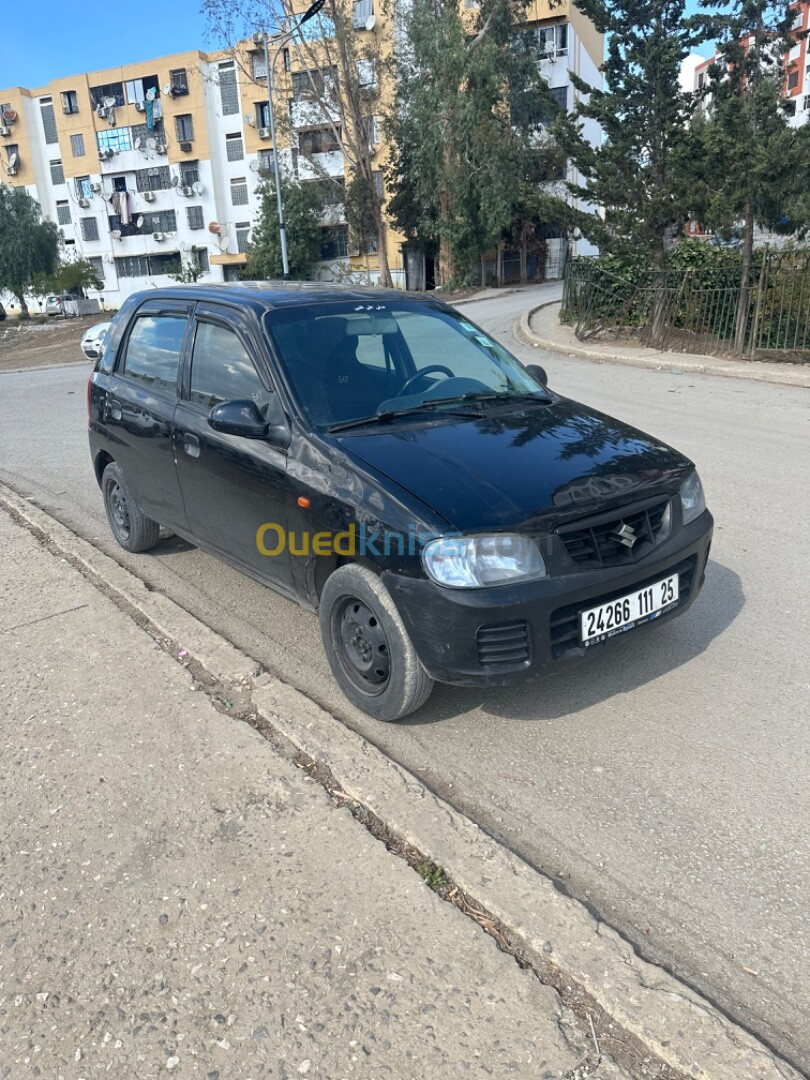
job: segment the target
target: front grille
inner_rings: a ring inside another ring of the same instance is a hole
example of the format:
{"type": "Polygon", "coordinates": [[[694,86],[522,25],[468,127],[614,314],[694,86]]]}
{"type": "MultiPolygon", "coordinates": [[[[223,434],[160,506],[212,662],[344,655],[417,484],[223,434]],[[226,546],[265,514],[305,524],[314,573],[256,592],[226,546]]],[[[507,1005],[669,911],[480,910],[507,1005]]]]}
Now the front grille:
{"type": "Polygon", "coordinates": [[[580,646],[579,635],[581,612],[641,589],[676,572],[679,574],[679,593],[678,608],[689,600],[694,579],[697,557],[692,555],[688,560],[671,569],[660,572],[648,579],[599,597],[594,597],[582,602],[555,610],[551,615],[550,624],[551,654],[555,659],[580,646]]]}
{"type": "Polygon", "coordinates": [[[496,624],[480,627],[477,632],[476,639],[479,663],[484,666],[513,665],[529,661],[530,656],[528,626],[525,621],[516,621],[508,623],[496,624]]]}
{"type": "Polygon", "coordinates": [[[639,508],[630,507],[613,515],[600,515],[558,528],[558,534],[571,558],[578,564],[584,566],[611,566],[631,563],[648,553],[655,544],[664,537],[665,514],[670,500],[666,498],[639,508]],[[626,533],[632,529],[633,543],[631,548],[621,542],[618,532],[623,529],[626,533]]]}

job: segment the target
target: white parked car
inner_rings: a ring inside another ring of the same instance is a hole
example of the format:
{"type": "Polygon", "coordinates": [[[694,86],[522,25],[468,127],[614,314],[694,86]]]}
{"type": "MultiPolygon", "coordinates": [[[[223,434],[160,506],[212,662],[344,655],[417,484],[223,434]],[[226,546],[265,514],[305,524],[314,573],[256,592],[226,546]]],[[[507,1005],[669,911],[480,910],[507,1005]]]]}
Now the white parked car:
{"type": "Polygon", "coordinates": [[[80,342],[81,348],[87,358],[93,360],[98,359],[102,351],[105,337],[111,324],[110,321],[95,324],[86,330],[80,342]]]}

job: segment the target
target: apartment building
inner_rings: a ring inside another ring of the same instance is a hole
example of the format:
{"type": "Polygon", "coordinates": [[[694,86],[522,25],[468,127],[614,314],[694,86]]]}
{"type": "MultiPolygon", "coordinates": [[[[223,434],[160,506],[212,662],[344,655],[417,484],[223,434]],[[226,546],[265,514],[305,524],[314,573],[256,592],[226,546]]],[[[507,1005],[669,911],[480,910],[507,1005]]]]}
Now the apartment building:
{"type": "MultiPolygon", "coordinates": [[[[789,124],[794,127],[798,127],[810,121],[810,37],[799,38],[783,58],[784,72],[783,97],[793,107],[789,119],[789,124]]],[[[801,0],[792,6],[793,16],[792,28],[798,38],[801,33],[810,31],[810,0],[801,0]]],[[[717,56],[705,60],[693,67],[691,88],[695,91],[703,91],[709,82],[708,68],[721,57],[717,56]]],[[[747,40],[743,37],[742,44],[747,48],[747,40]]]]}
{"type": "MultiPolygon", "coordinates": [[[[15,87],[0,91],[0,182],[23,187],[39,202],[44,216],[60,226],[67,255],[91,261],[105,285],[99,296],[105,308],[117,308],[129,294],[152,284],[167,285],[182,268],[194,266],[205,281],[235,280],[246,261],[263,178],[271,174],[273,164],[264,44],[259,39],[241,44],[234,54],[193,51],[54,80],[38,90],[15,87]]],[[[311,69],[292,44],[276,72],[276,117],[283,120],[277,148],[282,167],[302,181],[345,177],[344,156],[329,124],[310,99],[311,69]]],[[[526,30],[535,38],[539,65],[562,107],[572,108],[574,97],[569,71],[598,86],[603,38],[568,0],[551,6],[548,0],[534,0],[528,11],[526,30]]],[[[353,252],[342,206],[333,200],[323,208],[321,277],[375,281],[379,272],[378,256],[353,252]]],[[[357,35],[375,35],[389,50],[395,38],[393,16],[374,8],[381,0],[354,0],[353,23],[357,35]]],[[[402,237],[390,226],[387,231],[387,259],[396,286],[409,285],[402,237]]],[[[368,131],[376,174],[381,178],[387,154],[378,117],[369,116],[368,131]]]]}

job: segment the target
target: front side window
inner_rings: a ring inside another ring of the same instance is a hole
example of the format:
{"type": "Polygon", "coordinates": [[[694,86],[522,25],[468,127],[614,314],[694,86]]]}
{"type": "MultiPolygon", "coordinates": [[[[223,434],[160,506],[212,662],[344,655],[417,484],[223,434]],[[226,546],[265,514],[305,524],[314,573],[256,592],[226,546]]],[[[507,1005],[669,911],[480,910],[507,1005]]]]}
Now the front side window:
{"type": "Polygon", "coordinates": [[[540,386],[503,347],[461,316],[421,301],[322,304],[316,316],[311,308],[274,311],[265,316],[265,325],[302,410],[315,426],[326,427],[390,411],[419,409],[424,403],[437,402],[436,409],[456,403],[456,407],[475,407],[476,398],[486,401],[517,395],[544,395],[540,386]]]}
{"type": "Polygon", "coordinates": [[[176,388],[182,345],[187,323],[186,316],[144,315],[136,318],[130,332],[125,354],[122,373],[147,385],[151,388],[174,395],[176,388]]]}
{"type": "Polygon", "coordinates": [[[192,357],[190,400],[208,410],[226,400],[253,400],[260,409],[269,402],[270,392],[265,387],[258,374],[248,353],[235,333],[224,327],[211,323],[200,322],[197,326],[192,357]]]}

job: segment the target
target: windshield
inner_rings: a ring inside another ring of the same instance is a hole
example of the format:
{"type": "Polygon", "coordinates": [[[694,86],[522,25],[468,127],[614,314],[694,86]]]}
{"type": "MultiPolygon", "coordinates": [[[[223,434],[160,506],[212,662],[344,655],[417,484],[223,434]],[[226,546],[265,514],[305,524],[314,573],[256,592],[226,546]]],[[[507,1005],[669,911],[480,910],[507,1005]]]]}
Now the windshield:
{"type": "Polygon", "coordinates": [[[440,405],[502,397],[533,395],[545,397],[545,391],[505,349],[458,313],[444,310],[426,301],[403,301],[343,302],[278,310],[266,314],[266,327],[301,408],[315,427],[326,428],[387,413],[402,415],[436,401],[438,407],[429,415],[440,415],[440,405]]]}

